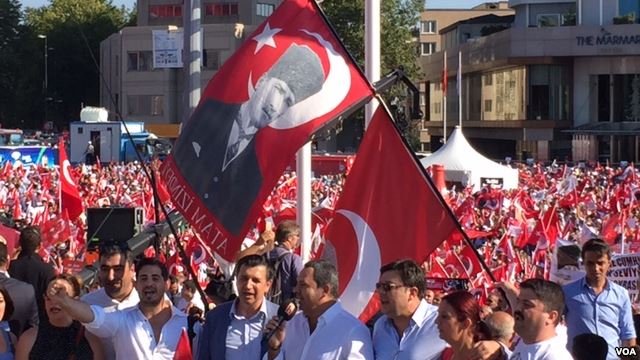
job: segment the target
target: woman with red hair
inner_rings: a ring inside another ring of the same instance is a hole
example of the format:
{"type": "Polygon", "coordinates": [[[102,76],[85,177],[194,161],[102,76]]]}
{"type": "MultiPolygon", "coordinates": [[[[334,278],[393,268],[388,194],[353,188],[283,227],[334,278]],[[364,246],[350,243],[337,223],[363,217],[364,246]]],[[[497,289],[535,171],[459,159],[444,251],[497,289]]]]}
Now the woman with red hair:
{"type": "Polygon", "coordinates": [[[441,355],[441,360],[464,360],[471,359],[474,353],[473,348],[477,341],[489,339],[488,330],[480,318],[481,308],[473,295],[466,291],[458,291],[445,296],[440,303],[436,322],[441,338],[448,343],[450,347],[446,348],[441,355]]]}

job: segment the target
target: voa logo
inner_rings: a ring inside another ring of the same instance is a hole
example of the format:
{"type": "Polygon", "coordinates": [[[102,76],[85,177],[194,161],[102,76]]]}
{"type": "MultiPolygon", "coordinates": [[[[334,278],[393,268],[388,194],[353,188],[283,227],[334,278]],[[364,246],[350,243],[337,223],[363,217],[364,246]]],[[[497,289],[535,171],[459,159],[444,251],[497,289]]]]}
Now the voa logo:
{"type": "Polygon", "coordinates": [[[616,347],[615,350],[617,356],[637,356],[637,349],[634,347],[616,347]]]}

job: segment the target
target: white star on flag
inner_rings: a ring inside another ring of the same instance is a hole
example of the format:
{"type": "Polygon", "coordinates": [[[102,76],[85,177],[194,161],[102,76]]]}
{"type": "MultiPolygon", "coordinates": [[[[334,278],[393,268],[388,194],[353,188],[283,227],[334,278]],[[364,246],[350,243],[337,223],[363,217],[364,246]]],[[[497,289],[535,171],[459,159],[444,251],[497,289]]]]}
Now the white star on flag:
{"type": "Polygon", "coordinates": [[[254,56],[263,46],[267,45],[276,48],[276,45],[273,36],[283,29],[275,28],[271,29],[269,23],[266,23],[265,27],[264,27],[262,32],[252,39],[258,43],[254,52],[254,56]]]}

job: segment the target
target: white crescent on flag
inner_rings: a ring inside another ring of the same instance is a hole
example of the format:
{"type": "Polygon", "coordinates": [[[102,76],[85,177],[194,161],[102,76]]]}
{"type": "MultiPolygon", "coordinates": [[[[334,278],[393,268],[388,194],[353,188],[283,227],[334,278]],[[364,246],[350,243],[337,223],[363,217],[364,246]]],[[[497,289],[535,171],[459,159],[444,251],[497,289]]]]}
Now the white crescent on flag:
{"type": "Polygon", "coordinates": [[[375,285],[379,277],[379,272],[381,265],[381,256],[377,238],[369,226],[362,217],[355,213],[347,210],[341,209],[336,212],[342,215],[350,221],[357,237],[358,245],[357,263],[352,276],[349,282],[340,296],[341,303],[345,310],[357,317],[364,309],[369,302],[375,291],[375,285]]]}
{"type": "Polygon", "coordinates": [[[62,166],[62,173],[67,183],[73,186],[75,186],[75,182],[74,182],[69,170],[70,166],[70,162],[66,159],[65,159],[62,166]]]}

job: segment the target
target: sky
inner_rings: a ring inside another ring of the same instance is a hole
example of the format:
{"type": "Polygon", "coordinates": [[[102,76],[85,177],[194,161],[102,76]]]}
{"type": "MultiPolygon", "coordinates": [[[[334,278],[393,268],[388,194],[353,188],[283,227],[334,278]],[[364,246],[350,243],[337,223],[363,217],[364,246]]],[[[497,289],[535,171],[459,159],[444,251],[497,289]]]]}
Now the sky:
{"type": "MultiPolygon", "coordinates": [[[[470,8],[478,4],[488,1],[478,0],[426,0],[427,6],[429,8],[470,8]]],[[[51,0],[21,0],[23,7],[40,7],[49,4],[51,0]]],[[[113,0],[113,4],[119,6],[124,5],[129,8],[133,7],[135,3],[135,0],[113,0]]]]}

